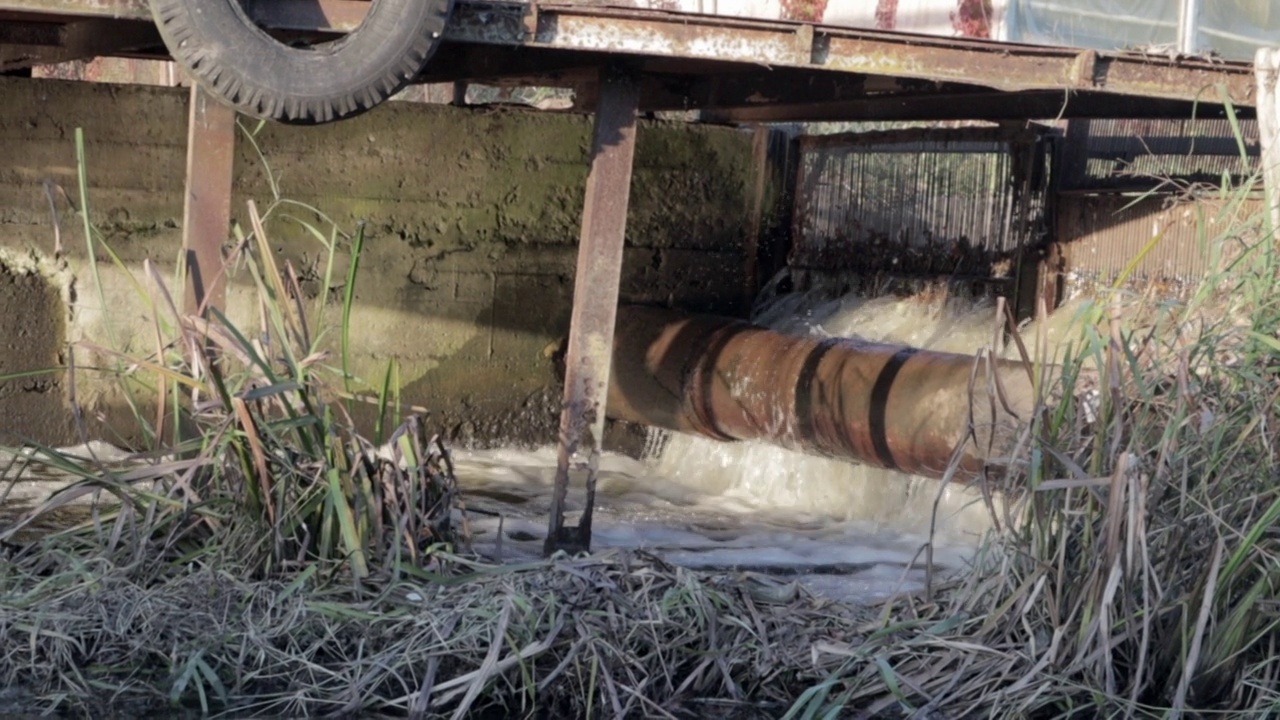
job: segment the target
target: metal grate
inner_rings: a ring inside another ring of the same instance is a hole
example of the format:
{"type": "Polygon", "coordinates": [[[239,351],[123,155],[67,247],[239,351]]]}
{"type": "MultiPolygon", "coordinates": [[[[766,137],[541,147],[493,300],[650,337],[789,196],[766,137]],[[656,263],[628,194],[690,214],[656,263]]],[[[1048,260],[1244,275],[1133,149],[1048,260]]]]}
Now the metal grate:
{"type": "Polygon", "coordinates": [[[1019,250],[1043,239],[1048,155],[1041,135],[987,127],[944,130],[921,130],[801,138],[791,266],[802,268],[911,276],[945,276],[1007,281],[1015,274],[1019,250]]]}
{"type": "Polygon", "coordinates": [[[1256,241],[1255,221],[1265,205],[1259,197],[1238,203],[1210,196],[1181,201],[1159,196],[1139,200],[1125,195],[1077,196],[1061,204],[1058,217],[1061,236],[1072,239],[1063,245],[1068,295],[1115,282],[1126,269],[1130,272],[1125,286],[1155,291],[1161,297],[1177,297],[1207,274],[1227,268],[1245,244],[1256,241]]]}
{"type": "Polygon", "coordinates": [[[1173,120],[1093,119],[1072,121],[1068,133],[1060,188],[1069,191],[1141,190],[1158,187],[1171,181],[1184,186],[1191,183],[1220,184],[1224,175],[1229,176],[1233,184],[1240,185],[1257,171],[1260,144],[1257,122],[1243,119],[1235,126],[1223,119],[1173,120]]]}

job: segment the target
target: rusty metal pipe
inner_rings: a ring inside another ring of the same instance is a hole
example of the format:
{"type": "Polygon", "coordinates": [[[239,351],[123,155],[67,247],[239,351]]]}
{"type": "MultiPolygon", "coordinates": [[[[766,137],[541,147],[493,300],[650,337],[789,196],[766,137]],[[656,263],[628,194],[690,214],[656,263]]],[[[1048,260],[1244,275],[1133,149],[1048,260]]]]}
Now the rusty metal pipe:
{"type": "Polygon", "coordinates": [[[618,313],[607,413],[612,418],[725,440],[762,440],[805,452],[853,459],[864,463],[932,477],[943,477],[959,446],[957,479],[971,481],[987,466],[1003,466],[1033,411],[1035,394],[1027,369],[1019,363],[845,339],[825,339],[788,335],[731,319],[685,314],[651,307],[623,306],[618,313]]]}

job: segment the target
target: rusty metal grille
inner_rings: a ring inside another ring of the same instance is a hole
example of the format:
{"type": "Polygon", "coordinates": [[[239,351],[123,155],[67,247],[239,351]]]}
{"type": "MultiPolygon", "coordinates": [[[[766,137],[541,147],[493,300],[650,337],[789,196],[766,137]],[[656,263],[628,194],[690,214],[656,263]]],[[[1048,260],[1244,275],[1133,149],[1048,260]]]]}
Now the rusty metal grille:
{"type": "Polygon", "coordinates": [[[1258,126],[1256,120],[1241,120],[1234,126],[1226,119],[1163,120],[1112,119],[1071,120],[1059,186],[1063,191],[1110,191],[1141,190],[1199,183],[1217,186],[1226,175],[1235,186],[1245,183],[1258,169],[1260,149],[1258,126]]]}
{"type": "Polygon", "coordinates": [[[791,267],[921,277],[939,276],[1006,281],[1014,277],[1021,250],[1044,239],[1048,156],[1045,139],[1035,133],[1006,131],[993,128],[963,128],[806,137],[801,139],[791,267]]]}
{"type": "Polygon", "coordinates": [[[1071,240],[1063,245],[1068,295],[1113,283],[1126,268],[1131,271],[1125,286],[1154,292],[1161,297],[1178,297],[1208,274],[1228,268],[1245,244],[1256,241],[1255,218],[1259,218],[1265,203],[1258,197],[1238,203],[1211,196],[1179,201],[1169,197],[1156,196],[1135,201],[1131,196],[1105,194],[1069,197],[1060,204],[1058,218],[1060,235],[1071,240]]]}

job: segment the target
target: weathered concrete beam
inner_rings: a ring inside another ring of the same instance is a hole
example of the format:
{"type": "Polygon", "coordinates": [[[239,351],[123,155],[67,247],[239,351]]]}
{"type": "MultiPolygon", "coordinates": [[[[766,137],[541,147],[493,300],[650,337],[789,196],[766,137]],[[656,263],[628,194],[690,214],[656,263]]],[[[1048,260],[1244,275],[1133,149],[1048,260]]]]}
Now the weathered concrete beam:
{"type": "Polygon", "coordinates": [[[607,411],[614,418],[724,440],[762,440],[801,451],[856,460],[864,463],[932,477],[943,477],[955,457],[958,480],[973,480],[986,468],[1004,468],[1035,407],[1035,392],[1027,368],[1017,363],[967,355],[926,351],[902,346],[788,335],[731,319],[683,314],[658,308],[626,306],[619,310],[607,411]]]}

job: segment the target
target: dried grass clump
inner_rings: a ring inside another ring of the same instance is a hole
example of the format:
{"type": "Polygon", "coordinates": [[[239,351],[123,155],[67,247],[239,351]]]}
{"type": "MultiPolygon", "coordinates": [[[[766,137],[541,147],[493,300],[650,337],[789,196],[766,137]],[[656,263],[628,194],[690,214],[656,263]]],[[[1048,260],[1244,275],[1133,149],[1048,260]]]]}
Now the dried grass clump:
{"type": "Polygon", "coordinates": [[[946,717],[1273,717],[1280,713],[1280,532],[1280,295],[1275,294],[1279,265],[1273,230],[1259,216],[1252,226],[1229,225],[1214,246],[1239,243],[1240,256],[1204,282],[1188,303],[1160,305],[1114,291],[1084,312],[1080,339],[1067,348],[1056,397],[1063,399],[1037,417],[1019,477],[999,479],[1002,487],[1023,487],[1002,533],[987,544],[964,580],[924,598],[898,598],[884,605],[885,625],[909,622],[949,624],[948,632],[917,636],[910,632],[890,642],[858,647],[851,660],[834,669],[805,707],[817,713],[876,710],[874,677],[923,716],[946,717]],[[1095,376],[1100,392],[1092,398],[1074,392],[1084,374],[1095,376]]]}
{"type": "Polygon", "coordinates": [[[1280,711],[1280,605],[1275,600],[1280,587],[1280,460],[1280,390],[1276,350],[1244,328],[1206,336],[1201,343],[1146,365],[1137,359],[1145,352],[1160,355],[1159,341],[1139,342],[1118,327],[1100,348],[1106,394],[1099,410],[1075,405],[1070,394],[1040,428],[1046,439],[1038,465],[1029,457],[1027,487],[1012,515],[1016,525],[984,546],[972,573],[928,598],[899,597],[883,606],[886,627],[907,622],[949,627],[946,632],[918,635],[912,632],[860,648],[821,685],[825,697],[806,706],[817,712],[875,709],[875,677],[911,707],[931,717],[1165,717],[1190,716],[1271,717],[1280,711]],[[1243,355],[1236,364],[1199,363],[1200,356],[1231,344],[1243,355]]]}
{"type": "Polygon", "coordinates": [[[795,587],[752,576],[708,575],[681,570],[644,554],[614,554],[505,567],[471,566],[472,572],[453,578],[426,574],[361,593],[335,587],[310,573],[269,581],[245,581],[237,573],[198,564],[157,572],[145,563],[128,567],[86,566],[67,553],[51,566],[46,552],[21,556],[6,570],[5,587],[21,589],[5,596],[0,635],[7,639],[0,660],[0,684],[22,688],[29,707],[52,705],[97,716],[119,706],[162,708],[174,702],[239,716],[352,715],[371,712],[425,716],[659,717],[690,716],[777,717],[791,703],[796,688],[822,678],[810,657],[813,648],[867,634],[870,615],[814,600],[795,587]]]}

